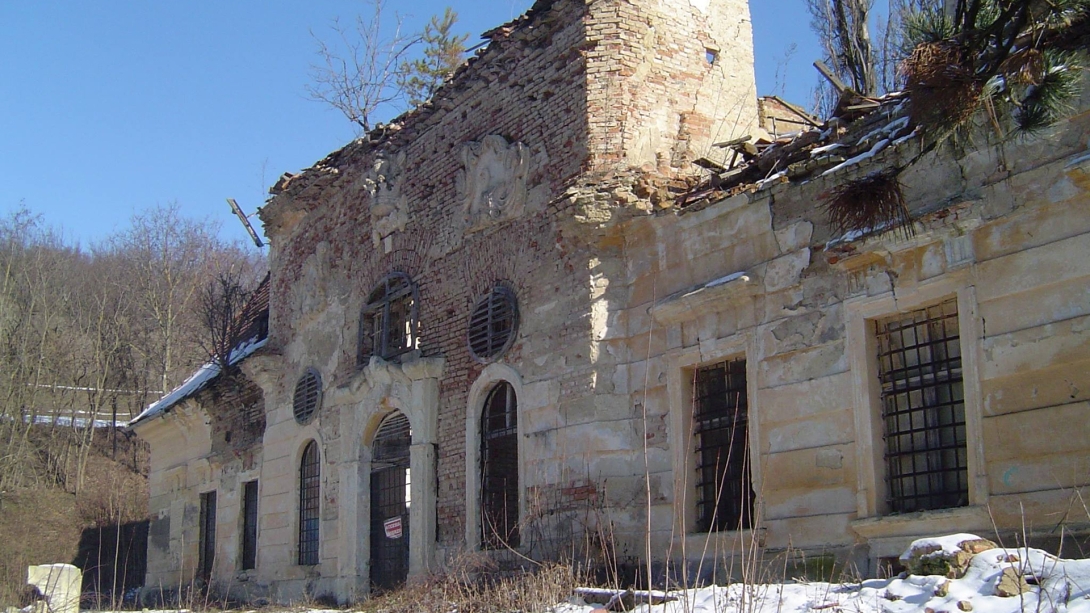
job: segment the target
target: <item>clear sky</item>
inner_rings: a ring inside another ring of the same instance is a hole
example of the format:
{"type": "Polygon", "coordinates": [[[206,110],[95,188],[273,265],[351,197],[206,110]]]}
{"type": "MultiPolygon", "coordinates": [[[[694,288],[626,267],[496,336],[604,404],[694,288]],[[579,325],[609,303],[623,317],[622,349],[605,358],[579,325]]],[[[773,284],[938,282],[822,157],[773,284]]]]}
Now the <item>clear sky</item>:
{"type": "MultiPolygon", "coordinates": [[[[341,114],[307,98],[308,68],[316,59],[314,34],[328,39],[333,19],[352,20],[366,6],[357,0],[234,0],[77,2],[73,0],[0,0],[0,215],[24,205],[85,246],[122,227],[136,210],[176,201],[189,216],[220,220],[225,238],[246,238],[224,200],[233,196],[249,214],[264,202],[267,189],[283,171],[298,172],[353,139],[356,131],[341,114]]],[[[803,0],[751,0],[759,94],[776,93],[809,107],[817,75],[810,64],[819,54],[803,0]]],[[[533,0],[388,0],[388,7],[406,16],[406,25],[414,30],[449,4],[459,13],[459,29],[471,34],[469,44],[475,44],[480,33],[520,15],[533,0]]]]}

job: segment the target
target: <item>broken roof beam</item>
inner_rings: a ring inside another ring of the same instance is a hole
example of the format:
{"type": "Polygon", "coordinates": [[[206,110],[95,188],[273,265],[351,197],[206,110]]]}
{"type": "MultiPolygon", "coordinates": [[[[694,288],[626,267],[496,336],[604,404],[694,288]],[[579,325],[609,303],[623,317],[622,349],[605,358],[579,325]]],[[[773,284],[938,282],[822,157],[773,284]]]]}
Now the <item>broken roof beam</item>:
{"type": "Polygon", "coordinates": [[[814,62],[814,66],[833,86],[842,95],[846,92],[852,91],[850,87],[843,83],[829,67],[821,61],[819,60],[814,62]]]}
{"type": "Polygon", "coordinates": [[[799,106],[793,104],[777,96],[773,95],[768,97],[782,105],[805,122],[814,127],[821,127],[821,123],[799,106]]]}

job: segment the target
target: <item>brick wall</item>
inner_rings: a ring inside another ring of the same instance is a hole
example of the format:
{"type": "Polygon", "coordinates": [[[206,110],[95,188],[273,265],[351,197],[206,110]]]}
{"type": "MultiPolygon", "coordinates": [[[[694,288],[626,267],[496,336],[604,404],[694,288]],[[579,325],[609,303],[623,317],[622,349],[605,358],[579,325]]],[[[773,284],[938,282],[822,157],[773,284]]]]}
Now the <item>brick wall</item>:
{"type": "MultiPolygon", "coordinates": [[[[467,352],[466,325],[474,302],[500,280],[507,280],[517,292],[522,322],[516,342],[503,359],[526,383],[559,382],[558,400],[541,408],[558,425],[534,432],[540,456],[527,485],[566,484],[582,465],[583,444],[566,422],[585,423],[595,395],[612,393],[612,373],[601,366],[617,360],[598,347],[604,324],[591,314],[594,300],[624,300],[626,290],[598,291],[593,285],[604,269],[618,271],[621,239],[598,234],[596,219],[584,196],[600,176],[634,183],[630,168],[652,164],[674,175],[691,173],[690,159],[704,154],[705,142],[728,117],[745,128],[756,115],[746,1],[718,0],[702,10],[679,0],[651,9],[643,3],[558,1],[537,3],[531,13],[493,35],[492,43],[427,105],[396,121],[389,131],[351,144],[278,187],[278,195],[261,213],[271,244],[272,291],[270,349],[285,355],[288,374],[316,366],[332,389],[355,375],[359,315],[369,293],[385,275],[398,270],[411,276],[419,289],[420,353],[445,358],[438,419],[438,542],[456,546],[465,534],[466,394],[483,367],[467,352]],[[525,146],[529,157],[525,211],[480,227],[467,222],[458,182],[464,144],[497,134],[525,146]],[[372,234],[372,198],[365,180],[381,160],[400,160],[385,185],[395,186],[407,209],[406,226],[379,244],[372,234]],[[743,98],[748,102],[712,111],[724,96],[743,98]],[[706,60],[710,48],[719,52],[715,65],[706,60]]],[[[618,203],[607,191],[591,198],[602,211],[618,203]]],[[[584,491],[564,486],[559,496],[586,496],[584,491]]],[[[330,429],[326,443],[340,436],[330,429]]]]}

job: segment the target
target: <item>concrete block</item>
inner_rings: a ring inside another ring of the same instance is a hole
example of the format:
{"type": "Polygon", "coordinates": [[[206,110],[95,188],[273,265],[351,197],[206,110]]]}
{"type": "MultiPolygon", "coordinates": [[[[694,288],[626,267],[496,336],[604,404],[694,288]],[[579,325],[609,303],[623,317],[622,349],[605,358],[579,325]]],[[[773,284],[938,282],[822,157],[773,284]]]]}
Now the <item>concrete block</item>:
{"type": "Polygon", "coordinates": [[[29,566],[27,572],[27,584],[36,587],[49,604],[49,610],[53,613],[79,613],[79,600],[81,592],[82,574],[79,568],[70,564],[59,563],[52,564],[29,566]]]}

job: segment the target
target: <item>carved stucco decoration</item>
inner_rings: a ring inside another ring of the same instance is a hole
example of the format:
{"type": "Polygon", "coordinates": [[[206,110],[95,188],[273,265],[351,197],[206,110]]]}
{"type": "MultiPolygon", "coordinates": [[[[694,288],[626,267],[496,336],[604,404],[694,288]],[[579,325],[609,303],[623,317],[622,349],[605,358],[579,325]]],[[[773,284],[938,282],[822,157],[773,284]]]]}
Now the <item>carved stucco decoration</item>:
{"type": "Polygon", "coordinates": [[[461,151],[464,169],[457,174],[457,188],[469,229],[476,229],[497,221],[522,215],[527,199],[527,181],[530,154],[527,147],[521,142],[509,143],[503,136],[489,135],[479,141],[466,143],[461,151]]]}
{"type": "Polygon", "coordinates": [[[400,177],[406,158],[405,153],[401,152],[390,158],[377,158],[370,169],[363,175],[362,186],[370,214],[373,245],[377,248],[388,238],[396,232],[405,230],[409,217],[406,197],[402,194],[400,177]]]}

